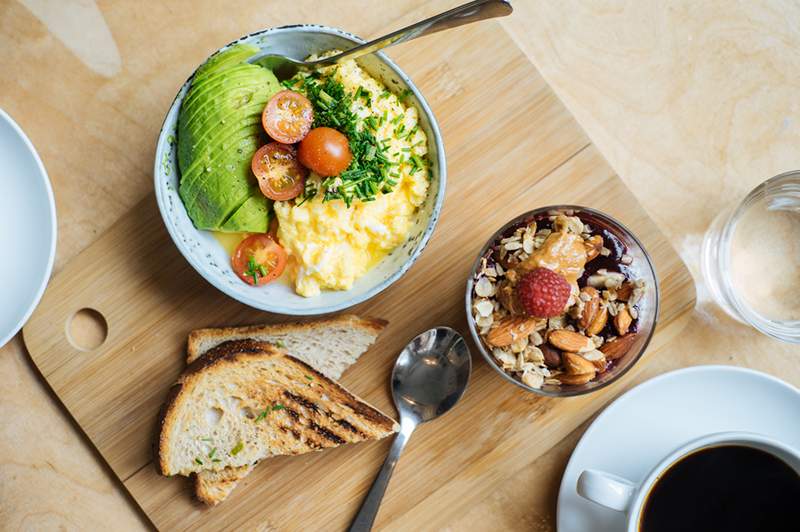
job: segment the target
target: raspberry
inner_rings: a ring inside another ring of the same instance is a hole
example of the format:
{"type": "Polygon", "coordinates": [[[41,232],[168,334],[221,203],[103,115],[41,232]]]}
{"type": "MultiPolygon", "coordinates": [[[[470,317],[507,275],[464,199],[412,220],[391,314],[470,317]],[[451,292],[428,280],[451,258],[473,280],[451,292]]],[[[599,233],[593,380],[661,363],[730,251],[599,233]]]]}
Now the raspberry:
{"type": "Polygon", "coordinates": [[[528,315],[539,318],[547,318],[557,316],[563,312],[569,298],[571,291],[570,285],[563,276],[549,269],[540,267],[533,270],[521,277],[517,285],[517,295],[522,306],[528,315]]]}

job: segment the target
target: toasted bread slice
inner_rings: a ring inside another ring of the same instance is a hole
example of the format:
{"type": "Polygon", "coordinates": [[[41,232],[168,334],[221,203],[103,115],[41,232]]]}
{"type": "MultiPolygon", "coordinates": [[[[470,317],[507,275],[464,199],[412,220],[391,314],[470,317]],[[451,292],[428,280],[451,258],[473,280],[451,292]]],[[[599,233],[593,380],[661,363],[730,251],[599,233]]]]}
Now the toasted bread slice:
{"type": "MultiPolygon", "coordinates": [[[[388,323],[384,320],[363,318],[353,315],[344,315],[329,319],[299,324],[260,325],[240,327],[198,329],[190,333],[187,345],[187,357],[189,364],[217,345],[226,341],[249,338],[283,346],[288,354],[307,363],[330,378],[336,379],[370,347],[388,323]],[[322,338],[334,338],[334,342],[320,342],[322,338]]],[[[196,497],[207,504],[215,505],[227,498],[239,481],[251,472],[254,465],[238,468],[227,468],[221,471],[203,471],[195,475],[194,484],[196,497]]]]}
{"type": "Polygon", "coordinates": [[[249,474],[254,468],[255,464],[239,467],[227,467],[219,471],[215,471],[207,470],[193,475],[193,483],[196,497],[201,501],[209,505],[214,506],[226,499],[241,480],[249,474]]]}
{"type": "Polygon", "coordinates": [[[383,438],[398,430],[397,423],[305,363],[266,343],[244,340],[224,342],[190,365],[170,391],[161,415],[161,429],[157,443],[157,464],[163,475],[187,475],[207,470],[219,471],[227,467],[245,467],[270,456],[300,454],[350,443],[383,438]]]}
{"type": "Polygon", "coordinates": [[[344,315],[315,322],[223,328],[197,329],[190,333],[187,344],[187,360],[190,364],[210,349],[226,341],[248,339],[270,343],[284,350],[292,356],[310,365],[328,377],[335,380],[339,379],[344,371],[358,359],[375,340],[388,323],[384,320],[364,318],[353,315],[344,315]]]}

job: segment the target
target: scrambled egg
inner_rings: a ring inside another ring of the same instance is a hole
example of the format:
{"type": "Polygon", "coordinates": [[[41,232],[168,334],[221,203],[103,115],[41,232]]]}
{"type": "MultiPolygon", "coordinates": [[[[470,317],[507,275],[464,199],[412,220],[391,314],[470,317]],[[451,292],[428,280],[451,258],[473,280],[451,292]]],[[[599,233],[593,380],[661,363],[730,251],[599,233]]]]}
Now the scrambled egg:
{"type": "MultiPolygon", "coordinates": [[[[405,106],[395,94],[386,94],[386,87],[361,69],[354,60],[322,70],[323,76],[332,76],[353,96],[360,86],[372,94],[368,105],[363,98],[353,98],[352,111],[363,119],[373,115],[376,119],[386,116],[376,133],[378,141],[388,139],[387,157],[398,165],[393,168],[399,175],[398,183],[390,193],[379,193],[374,201],[366,202],[355,200],[349,209],[342,200],[322,201],[322,193],[298,206],[292,201],[276,201],[274,207],[279,224],[278,238],[291,257],[289,267],[298,294],[308,297],[318,295],[323,289],[340,290],[350,289],[355,281],[407,238],[414,220],[416,210],[425,200],[429,184],[429,169],[425,167],[414,170],[410,159],[413,154],[423,158],[427,152],[427,138],[420,128],[413,134],[401,139],[394,133],[399,124],[405,124],[404,132],[413,130],[418,122],[418,111],[413,105],[405,106]]],[[[319,176],[311,174],[308,179],[319,180],[319,176]]]]}

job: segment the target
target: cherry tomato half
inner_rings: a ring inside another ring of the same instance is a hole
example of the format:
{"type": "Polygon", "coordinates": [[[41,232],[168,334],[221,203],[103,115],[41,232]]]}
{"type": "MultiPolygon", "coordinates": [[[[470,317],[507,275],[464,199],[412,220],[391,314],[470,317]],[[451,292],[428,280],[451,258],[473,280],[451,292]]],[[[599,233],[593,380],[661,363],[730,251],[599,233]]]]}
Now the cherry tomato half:
{"type": "Polygon", "coordinates": [[[232,257],[232,266],[235,272],[242,280],[251,285],[257,286],[267,284],[281,275],[285,268],[288,258],[284,249],[269,236],[265,234],[254,234],[242,241],[236,249],[232,257]]]}
{"type": "Polygon", "coordinates": [[[298,158],[302,164],[319,175],[325,177],[338,175],[348,167],[352,159],[349,142],[345,135],[334,129],[326,127],[320,127],[311,130],[300,143],[298,150],[298,158]]]}
{"type": "Polygon", "coordinates": [[[292,144],[301,141],[307,134],[311,128],[314,116],[312,103],[303,95],[297,92],[289,90],[284,90],[275,94],[268,102],[262,114],[262,123],[265,130],[270,137],[276,141],[286,144],[292,144]]]}
{"type": "Polygon", "coordinates": [[[298,162],[295,149],[290,145],[274,142],[263,146],[256,151],[251,162],[252,171],[258,180],[260,189],[265,196],[276,201],[284,201],[298,196],[303,190],[308,170],[298,162]]]}

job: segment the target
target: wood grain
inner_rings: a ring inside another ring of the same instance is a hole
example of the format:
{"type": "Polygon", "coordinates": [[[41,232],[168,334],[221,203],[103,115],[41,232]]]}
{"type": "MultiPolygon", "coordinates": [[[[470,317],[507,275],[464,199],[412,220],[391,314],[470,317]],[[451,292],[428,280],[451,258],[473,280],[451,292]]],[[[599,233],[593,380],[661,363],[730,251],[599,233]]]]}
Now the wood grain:
{"type": "MultiPolygon", "coordinates": [[[[765,177],[800,165],[799,92],[793,75],[800,47],[800,4],[792,0],[741,2],[574,0],[559,2],[516,0],[514,16],[503,21],[516,40],[689,265],[696,265],[696,249],[712,213],[765,177]]],[[[114,108],[126,105],[123,97],[135,92],[135,78],[150,71],[143,96],[128,104],[155,129],[184,75],[209,49],[258,27],[314,21],[345,28],[363,36],[376,35],[383,28],[431,14],[455,1],[394,0],[386,9],[375,9],[373,0],[199,1],[153,4],[141,11],[139,2],[101,2],[99,8],[120,43],[123,71],[110,81],[94,75],[19,2],[0,2],[0,65],[14,75],[0,76],[0,102],[32,137],[49,170],[58,205],[59,225],[58,270],[151,191],[149,169],[153,139],[130,132],[135,147],[119,166],[97,166],[94,157],[105,130],[116,126],[114,108]],[[97,188],[113,196],[112,202],[84,191],[97,188]],[[124,171],[126,166],[145,169],[139,172],[124,171]]],[[[78,530],[143,528],[130,504],[97,461],[91,447],[37,373],[19,339],[0,349],[0,425],[0,522],[5,530],[56,528],[78,530]]],[[[785,346],[717,313],[705,299],[699,282],[700,305],[681,334],[651,357],[642,374],[625,381],[627,387],[647,376],[690,364],[729,363],[758,368],[800,385],[797,347],[785,346]]],[[[555,496],[560,474],[581,427],[542,457],[496,486],[496,491],[449,524],[448,530],[555,530],[555,496]]],[[[60,4],[92,4],[84,0],[50,0],[60,4]]],[[[77,26],[91,35],[85,19],[77,26]]]]}
{"type": "MultiPolygon", "coordinates": [[[[169,529],[202,527],[310,529],[343,527],[350,520],[384,455],[388,442],[347,447],[309,456],[272,460],[260,466],[223,506],[209,511],[189,499],[185,480],[159,478],[149,460],[156,413],[166,391],[182,368],[186,332],[195,327],[284,319],[249,310],[212,289],[193,272],[170,243],[151,198],[146,198],[59,273],[23,334],[35,364],[156,527],[169,529]],[[72,347],[59,325],[82,307],[96,308],[109,322],[108,340],[93,352],[81,352],[72,347]]],[[[656,340],[644,363],[682,327],[680,317],[693,305],[693,288],[688,272],[655,226],[592,146],[522,53],[497,23],[468,28],[426,39],[426,49],[437,57],[436,63],[407,47],[393,55],[426,94],[442,126],[448,155],[450,178],[443,216],[429,247],[411,271],[379,298],[354,310],[390,319],[390,327],[372,351],[344,376],[343,383],[380,408],[391,409],[387,384],[393,358],[415,331],[445,323],[464,331],[463,286],[477,248],[497,227],[516,214],[536,206],[563,201],[588,204],[608,212],[634,229],[650,251],[661,275],[663,306],[656,340]],[[461,38],[460,47],[448,46],[453,38],[461,38]]],[[[443,528],[519,469],[527,466],[575,428],[621,388],[625,381],[590,396],[565,400],[548,400],[527,394],[504,382],[479,360],[463,403],[446,418],[421,428],[405,454],[389,492],[377,524],[391,530],[422,524],[443,528]]]]}

